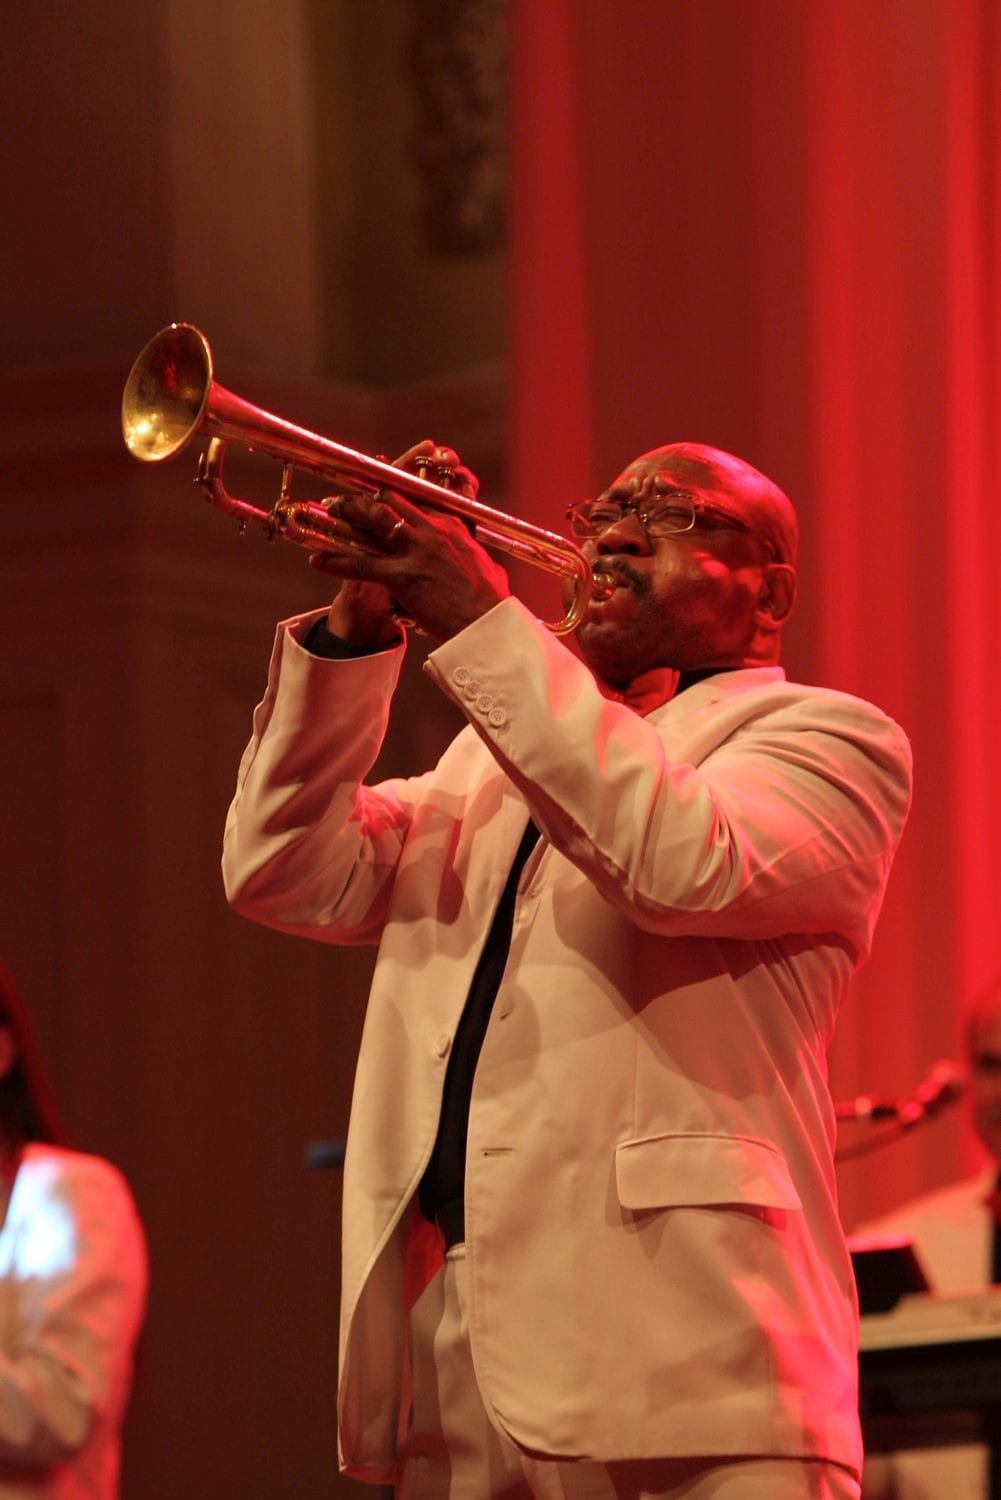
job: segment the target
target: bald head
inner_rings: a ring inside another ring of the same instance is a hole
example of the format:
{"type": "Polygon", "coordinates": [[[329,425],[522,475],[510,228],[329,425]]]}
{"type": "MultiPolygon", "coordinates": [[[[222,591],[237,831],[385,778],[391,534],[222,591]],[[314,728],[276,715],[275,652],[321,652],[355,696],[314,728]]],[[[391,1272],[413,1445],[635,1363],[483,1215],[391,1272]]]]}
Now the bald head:
{"type": "Polygon", "coordinates": [[[635,461],[639,464],[669,462],[672,473],[680,484],[688,484],[694,489],[719,495],[721,504],[745,521],[751,530],[768,543],[776,561],[795,566],[798,547],[798,522],[792,503],[775,483],[746,461],[713,446],[691,442],[678,442],[652,450],[635,461]]]}

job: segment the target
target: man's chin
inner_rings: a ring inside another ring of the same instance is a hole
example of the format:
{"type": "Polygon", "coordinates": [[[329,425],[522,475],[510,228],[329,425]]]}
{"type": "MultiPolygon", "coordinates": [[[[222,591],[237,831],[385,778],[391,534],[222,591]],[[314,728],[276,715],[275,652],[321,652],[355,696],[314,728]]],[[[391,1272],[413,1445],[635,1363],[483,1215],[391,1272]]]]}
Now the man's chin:
{"type": "MultiPolygon", "coordinates": [[[[590,606],[576,634],[577,647],[581,655],[594,672],[607,683],[632,680],[633,635],[624,618],[624,613],[609,601],[596,607],[590,606]]],[[[634,618],[630,610],[628,620],[634,618]]]]}

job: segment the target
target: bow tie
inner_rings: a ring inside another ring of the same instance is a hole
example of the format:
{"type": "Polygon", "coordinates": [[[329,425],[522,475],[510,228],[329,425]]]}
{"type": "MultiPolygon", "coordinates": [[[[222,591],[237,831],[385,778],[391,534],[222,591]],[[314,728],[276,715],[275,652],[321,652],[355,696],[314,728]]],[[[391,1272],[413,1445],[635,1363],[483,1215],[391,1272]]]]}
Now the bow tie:
{"type": "Polygon", "coordinates": [[[663,667],[641,674],[621,692],[598,680],[599,689],[607,699],[624,703],[638,714],[644,717],[674,697],[680,678],[679,672],[671,668],[663,667]]]}

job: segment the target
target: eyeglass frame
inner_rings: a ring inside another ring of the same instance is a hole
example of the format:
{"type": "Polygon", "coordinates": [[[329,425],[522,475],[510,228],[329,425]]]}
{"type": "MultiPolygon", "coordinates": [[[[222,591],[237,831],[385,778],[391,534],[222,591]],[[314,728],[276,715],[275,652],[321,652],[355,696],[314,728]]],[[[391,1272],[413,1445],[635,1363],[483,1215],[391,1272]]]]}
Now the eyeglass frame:
{"type": "Polygon", "coordinates": [[[662,537],[684,535],[695,529],[699,515],[704,514],[718,518],[731,528],[754,537],[763,544],[775,562],[781,560],[773,542],[744,520],[686,491],[671,489],[654,494],[647,501],[625,500],[610,500],[604,503],[621,507],[619,516],[599,527],[585,531],[577,529],[583,519],[583,507],[598,505],[598,500],[577,502],[567,507],[565,514],[575,535],[582,540],[593,539],[632,513],[640,525],[650,537],[662,537]],[[688,525],[667,531],[649,532],[644,509],[664,499],[684,499],[691,506],[691,519],[688,525]]]}

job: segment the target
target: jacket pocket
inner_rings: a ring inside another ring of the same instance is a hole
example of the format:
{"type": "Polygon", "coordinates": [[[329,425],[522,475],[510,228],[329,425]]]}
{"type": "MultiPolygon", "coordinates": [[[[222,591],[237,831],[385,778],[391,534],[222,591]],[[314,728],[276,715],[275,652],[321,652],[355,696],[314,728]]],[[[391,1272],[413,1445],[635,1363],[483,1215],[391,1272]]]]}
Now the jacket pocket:
{"type": "Polygon", "coordinates": [[[755,1138],[729,1135],[684,1133],[660,1135],[621,1142],[616,1146],[616,1179],[619,1204],[636,1211],[685,1206],[733,1205],[791,1210],[802,1209],[801,1201],[783,1157],[769,1142],[755,1138]]]}

